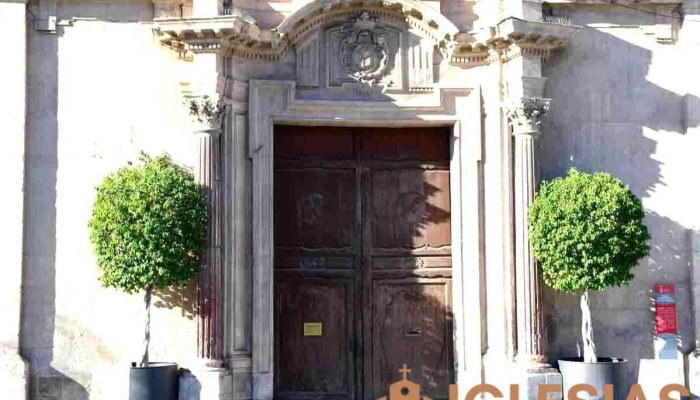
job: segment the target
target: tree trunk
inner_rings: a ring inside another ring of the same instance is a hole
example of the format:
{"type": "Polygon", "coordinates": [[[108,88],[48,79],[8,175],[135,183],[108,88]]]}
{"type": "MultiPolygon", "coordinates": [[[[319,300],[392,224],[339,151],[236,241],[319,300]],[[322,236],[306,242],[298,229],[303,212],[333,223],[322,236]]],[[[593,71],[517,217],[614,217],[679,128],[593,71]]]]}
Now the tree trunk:
{"type": "Polygon", "coordinates": [[[596,347],[594,341],[592,322],[590,307],[589,296],[588,291],[584,291],[581,297],[581,302],[580,304],[582,312],[582,334],[584,353],[584,362],[597,362],[596,347]]]}
{"type": "Polygon", "coordinates": [[[144,297],[145,307],[145,333],[143,345],[144,348],[142,358],[140,365],[143,369],[149,366],[149,354],[150,332],[150,310],[152,289],[152,285],[148,285],[146,289],[144,297]]]}

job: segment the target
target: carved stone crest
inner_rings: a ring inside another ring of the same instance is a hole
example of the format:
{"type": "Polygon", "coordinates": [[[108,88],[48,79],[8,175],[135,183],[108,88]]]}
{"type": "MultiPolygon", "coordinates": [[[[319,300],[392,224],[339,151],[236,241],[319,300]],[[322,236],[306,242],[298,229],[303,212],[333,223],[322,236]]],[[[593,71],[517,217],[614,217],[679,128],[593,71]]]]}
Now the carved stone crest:
{"type": "Polygon", "coordinates": [[[377,29],[377,20],[365,11],[360,14],[353,23],[348,24],[344,30],[344,37],[340,46],[340,61],[350,77],[361,83],[368,84],[378,83],[389,71],[390,59],[388,43],[381,29],[377,29]]]}

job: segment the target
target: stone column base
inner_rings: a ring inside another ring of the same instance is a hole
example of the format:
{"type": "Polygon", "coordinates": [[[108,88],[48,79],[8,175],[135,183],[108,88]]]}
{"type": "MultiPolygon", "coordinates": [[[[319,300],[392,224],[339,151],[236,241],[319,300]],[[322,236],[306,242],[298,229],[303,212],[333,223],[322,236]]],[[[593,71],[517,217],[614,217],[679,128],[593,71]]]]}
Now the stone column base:
{"type": "Polygon", "coordinates": [[[257,374],[253,374],[253,400],[273,400],[273,373],[259,373],[257,374]]]}
{"type": "Polygon", "coordinates": [[[691,394],[691,399],[696,400],[700,400],[700,348],[696,348],[695,350],[688,355],[688,375],[687,380],[688,384],[688,388],[691,394]]]}
{"type": "Polygon", "coordinates": [[[184,372],[179,379],[179,400],[231,400],[233,396],[232,387],[232,371],[227,369],[219,368],[202,368],[184,372]]]}
{"type": "Polygon", "coordinates": [[[232,374],[233,395],[232,400],[251,400],[253,397],[252,392],[253,388],[252,375],[252,360],[248,355],[243,357],[235,357],[231,359],[228,364],[233,367],[232,374]]]}
{"type": "MultiPolygon", "coordinates": [[[[538,400],[539,386],[542,385],[557,385],[562,386],[562,375],[557,369],[549,367],[537,367],[533,368],[522,368],[519,373],[520,378],[518,383],[520,391],[520,400],[538,400]]],[[[567,397],[563,397],[561,392],[549,393],[548,400],[561,400],[567,397]]]]}
{"type": "Polygon", "coordinates": [[[3,398],[23,400],[27,400],[29,373],[29,363],[17,354],[0,354],[0,386],[3,398]]]}

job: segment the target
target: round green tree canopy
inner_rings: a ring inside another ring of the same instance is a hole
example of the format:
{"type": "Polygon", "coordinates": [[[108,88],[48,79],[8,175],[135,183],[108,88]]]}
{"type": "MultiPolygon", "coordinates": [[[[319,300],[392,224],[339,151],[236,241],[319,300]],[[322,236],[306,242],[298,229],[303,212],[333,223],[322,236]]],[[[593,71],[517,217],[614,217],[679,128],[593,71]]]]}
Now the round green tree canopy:
{"type": "Polygon", "coordinates": [[[91,241],[94,246],[101,275],[99,279],[104,286],[118,288],[130,294],[149,287],[161,288],[186,282],[192,279],[198,272],[198,255],[204,244],[206,236],[207,215],[203,192],[191,175],[171,163],[167,157],[162,156],[152,159],[143,155],[139,166],[128,165],[106,177],[97,190],[91,219],[89,223],[91,241]]]}
{"type": "Polygon", "coordinates": [[[628,283],[633,277],[631,271],[641,258],[649,254],[649,233],[643,222],[644,212],[641,202],[621,181],[606,173],[587,174],[572,169],[567,176],[543,183],[529,213],[529,235],[534,255],[540,265],[545,283],[557,291],[574,292],[585,290],[602,290],[609,286],[618,286],[628,283]]]}

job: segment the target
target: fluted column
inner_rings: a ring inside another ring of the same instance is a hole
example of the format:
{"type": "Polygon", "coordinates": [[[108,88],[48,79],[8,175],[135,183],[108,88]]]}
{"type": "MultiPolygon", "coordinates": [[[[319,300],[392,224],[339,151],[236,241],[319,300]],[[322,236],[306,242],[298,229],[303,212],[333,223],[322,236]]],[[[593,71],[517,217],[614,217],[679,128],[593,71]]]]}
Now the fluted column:
{"type": "Polygon", "coordinates": [[[536,172],[536,141],[540,134],[540,120],[549,108],[549,99],[525,98],[507,111],[512,124],[514,139],[514,177],[515,241],[516,286],[518,346],[518,362],[529,366],[546,367],[546,335],[542,294],[542,280],[529,243],[527,217],[529,208],[533,202],[537,183],[536,172]]]}
{"type": "Polygon", "coordinates": [[[205,192],[208,212],[208,224],[206,249],[197,282],[198,356],[207,367],[219,367],[223,365],[222,345],[221,341],[222,335],[221,312],[222,307],[221,232],[220,226],[221,220],[220,216],[221,200],[219,159],[220,155],[219,144],[221,129],[217,128],[212,128],[198,131],[198,163],[196,173],[197,182],[201,184],[205,192]]]}

